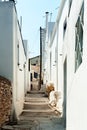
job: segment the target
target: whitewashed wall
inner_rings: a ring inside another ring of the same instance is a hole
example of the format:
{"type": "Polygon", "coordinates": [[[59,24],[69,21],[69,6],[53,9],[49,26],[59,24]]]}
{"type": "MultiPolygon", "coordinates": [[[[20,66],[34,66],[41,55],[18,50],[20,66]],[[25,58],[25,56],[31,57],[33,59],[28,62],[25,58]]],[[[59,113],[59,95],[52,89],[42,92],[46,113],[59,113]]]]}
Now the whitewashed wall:
{"type": "MultiPolygon", "coordinates": [[[[67,108],[66,111],[66,130],[74,130],[72,129],[78,130],[87,129],[86,121],[87,109],[87,93],[86,95],[87,87],[87,68],[86,70],[87,62],[87,0],[84,0],[84,23],[83,42],[83,61],[75,73],[75,28],[78,17],[82,6],[83,0],[72,0],[72,5],[69,17],[68,18],[69,0],[66,0],[64,3],[64,0],[62,0],[62,1],[59,11],[60,9],[61,13],[59,12],[57,19],[57,26],[56,28],[57,30],[53,38],[57,35],[58,39],[58,60],[57,64],[58,70],[58,90],[62,92],[64,97],[65,107],[67,108]],[[67,27],[64,39],[63,38],[63,24],[66,17],[67,19],[67,27]],[[64,65],[66,59],[66,72],[64,69],[64,65]],[[65,77],[66,81],[65,83],[64,80],[64,73],[66,73],[65,77]]],[[[52,45],[50,49],[50,51],[52,54],[52,64],[53,62],[54,57],[55,43],[53,39],[52,45]]],[[[54,69],[53,67],[52,69],[51,79],[53,79],[54,69]]]]}
{"type": "Polygon", "coordinates": [[[13,90],[13,106],[12,113],[13,115],[15,111],[16,113],[17,118],[18,116],[22,111],[24,99],[24,86],[25,80],[24,75],[24,65],[26,61],[26,59],[23,45],[22,36],[20,32],[19,26],[17,18],[17,13],[13,2],[9,2],[3,1],[5,2],[0,2],[0,35],[0,75],[1,75],[5,77],[11,81],[13,90]],[[19,45],[19,61],[20,65],[18,65],[18,43],[19,45]]]}
{"type": "Polygon", "coordinates": [[[50,52],[48,53],[51,53],[51,58],[50,56],[51,60],[51,65],[49,65],[50,69],[47,70],[50,70],[50,75],[51,73],[50,77],[50,81],[53,82],[54,86],[55,86],[55,90],[57,90],[57,68],[56,64],[57,66],[56,61],[57,63],[56,55],[57,47],[56,49],[57,39],[57,35],[55,33],[55,36],[54,36],[52,45],[50,49],[50,52]]]}
{"type": "Polygon", "coordinates": [[[84,27],[83,49],[83,60],[81,64],[75,73],[75,51],[74,53],[75,47],[75,26],[78,18],[79,12],[80,12],[83,0],[77,1],[79,0],[73,0],[71,12],[69,20],[69,29],[68,36],[69,40],[68,44],[69,48],[67,52],[69,52],[68,58],[68,62],[67,66],[68,70],[67,81],[68,84],[67,85],[68,90],[67,93],[67,130],[80,129],[80,130],[85,129],[87,129],[86,120],[87,111],[86,113],[87,107],[87,93],[86,95],[87,87],[86,88],[87,84],[86,78],[87,76],[86,64],[87,64],[86,58],[87,56],[87,51],[85,51],[87,48],[87,42],[86,44],[87,38],[87,30],[86,32],[87,27],[87,23],[86,19],[87,13],[87,1],[85,0],[84,3],[84,27]],[[77,7],[78,4],[78,9],[77,7]],[[70,46],[69,44],[70,42],[70,46]]]}
{"type": "Polygon", "coordinates": [[[24,66],[24,64],[26,68],[25,62],[26,63],[25,51],[24,48],[22,36],[20,29],[20,27],[18,23],[17,16],[15,8],[13,8],[13,43],[14,47],[13,50],[14,56],[13,60],[14,66],[13,72],[14,76],[13,83],[14,81],[14,90],[13,88],[14,96],[14,104],[17,116],[18,118],[18,115],[22,112],[24,100],[25,91],[24,93],[26,82],[25,84],[26,80],[25,77],[26,73],[25,75],[26,72],[24,66]],[[19,62],[19,66],[18,64],[19,62]]]}
{"type": "Polygon", "coordinates": [[[0,75],[1,75],[7,78],[12,81],[13,77],[13,70],[12,72],[13,68],[13,60],[12,62],[13,58],[13,54],[12,49],[13,48],[12,39],[13,35],[12,34],[12,27],[13,23],[12,18],[12,5],[7,4],[0,2],[0,75]],[[8,17],[9,16],[11,17],[8,17]]]}
{"type": "Polygon", "coordinates": [[[26,93],[29,89],[29,78],[28,65],[28,41],[27,40],[23,40],[24,44],[24,46],[26,54],[25,66],[24,71],[24,89],[25,95],[26,93]]]}
{"type": "MultiPolygon", "coordinates": [[[[64,40],[63,39],[63,43],[62,47],[61,45],[57,46],[59,47],[59,51],[57,52],[61,51],[61,47],[63,49],[62,52],[62,63],[58,58],[58,63],[60,63],[60,66],[64,67],[65,58],[66,60],[67,58],[67,62],[66,66],[67,68],[66,72],[67,74],[66,83],[66,87],[65,89],[65,84],[63,80],[64,76],[64,73],[61,77],[59,81],[61,85],[62,81],[63,81],[64,91],[63,91],[65,96],[65,91],[66,91],[66,101],[65,100],[66,106],[67,110],[66,119],[67,119],[66,124],[66,129],[69,130],[78,129],[82,130],[83,129],[87,129],[86,122],[86,111],[87,107],[86,100],[87,99],[86,92],[87,88],[86,87],[87,82],[85,77],[87,77],[86,64],[87,64],[86,59],[87,55],[86,48],[87,47],[86,43],[87,37],[86,39],[87,31],[86,33],[87,23],[86,18],[87,8],[86,10],[87,5],[87,1],[85,1],[85,7],[84,14],[85,12],[84,22],[85,20],[84,29],[83,47],[83,60],[81,64],[75,73],[75,28],[78,17],[81,9],[83,0],[77,1],[79,0],[73,0],[70,14],[68,18],[67,24],[67,28],[64,40]],[[78,4],[78,9],[77,7],[78,4]]],[[[62,27],[62,23],[64,20],[62,19],[59,26],[62,27]]],[[[60,29],[59,34],[59,35],[63,34],[64,33],[60,31],[62,30],[60,29]]],[[[66,9],[63,8],[64,12],[66,12],[66,9]]],[[[60,35],[59,37],[59,39],[62,40],[60,35]]],[[[62,15],[64,19],[63,11],[62,14],[62,15]]],[[[61,73],[61,71],[60,72],[59,70],[59,76],[61,73]]],[[[63,72],[65,71],[63,68],[63,72]]],[[[65,99],[65,97],[64,96],[64,101],[65,99]]],[[[60,67],[58,70],[60,69],[61,70],[60,67]]],[[[60,41],[59,43],[61,43],[60,41]]]]}
{"type": "MultiPolygon", "coordinates": [[[[62,11],[59,21],[59,26],[58,31],[59,29],[58,38],[58,90],[62,92],[63,92],[63,86],[64,88],[63,83],[63,44],[65,44],[64,41],[65,43],[66,33],[64,37],[63,37],[64,23],[64,22],[66,18],[68,22],[68,1],[66,1],[62,10],[62,11]]],[[[67,33],[67,29],[66,27],[66,31],[67,33]]]]}

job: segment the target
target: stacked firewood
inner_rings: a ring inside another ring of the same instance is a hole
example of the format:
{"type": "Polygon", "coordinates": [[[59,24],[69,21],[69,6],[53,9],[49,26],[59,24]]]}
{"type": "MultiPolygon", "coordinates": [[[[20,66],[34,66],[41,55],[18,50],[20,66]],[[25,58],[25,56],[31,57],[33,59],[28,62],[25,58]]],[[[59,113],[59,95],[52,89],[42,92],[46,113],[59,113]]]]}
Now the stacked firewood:
{"type": "Polygon", "coordinates": [[[0,76],[0,126],[4,124],[5,122],[9,122],[9,119],[11,114],[12,100],[12,89],[11,82],[5,78],[0,76]]]}

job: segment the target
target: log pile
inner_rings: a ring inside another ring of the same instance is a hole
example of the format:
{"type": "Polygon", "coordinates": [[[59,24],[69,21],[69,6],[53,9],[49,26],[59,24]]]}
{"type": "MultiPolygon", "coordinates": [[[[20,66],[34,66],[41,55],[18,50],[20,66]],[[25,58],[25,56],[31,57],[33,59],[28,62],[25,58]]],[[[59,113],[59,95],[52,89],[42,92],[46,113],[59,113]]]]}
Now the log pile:
{"type": "Polygon", "coordinates": [[[9,122],[9,118],[11,114],[12,100],[12,89],[11,82],[5,78],[0,76],[0,126],[2,126],[5,122],[9,122]]]}

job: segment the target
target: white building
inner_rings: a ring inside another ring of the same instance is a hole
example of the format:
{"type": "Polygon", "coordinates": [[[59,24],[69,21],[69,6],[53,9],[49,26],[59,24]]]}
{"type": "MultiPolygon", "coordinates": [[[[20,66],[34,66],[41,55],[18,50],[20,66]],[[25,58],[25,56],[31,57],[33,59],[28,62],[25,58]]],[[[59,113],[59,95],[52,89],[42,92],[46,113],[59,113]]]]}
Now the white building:
{"type": "Polygon", "coordinates": [[[18,118],[19,115],[22,111],[24,99],[24,95],[26,91],[27,88],[26,87],[28,83],[27,80],[27,65],[28,62],[27,61],[26,53],[24,43],[22,37],[20,26],[17,17],[17,12],[15,7],[15,3],[11,1],[3,1],[5,2],[0,2],[0,75],[4,77],[5,77],[10,80],[12,84],[13,96],[13,103],[12,114],[13,118],[14,116],[18,118]]]}
{"type": "Polygon", "coordinates": [[[62,0],[61,3],[58,13],[57,19],[49,42],[49,50],[48,57],[49,57],[47,62],[49,63],[48,65],[49,69],[47,69],[50,76],[50,80],[55,84],[55,90],[60,91],[63,95],[62,99],[63,109],[64,125],[66,125],[66,129],[69,130],[74,130],[72,129],[78,130],[87,129],[86,121],[87,107],[87,93],[86,95],[87,87],[87,83],[86,79],[87,75],[87,68],[86,70],[87,62],[87,0],[62,0]]]}
{"type": "Polygon", "coordinates": [[[47,72],[49,72],[48,69],[49,69],[48,65],[49,57],[48,58],[49,52],[49,42],[48,42],[50,39],[50,35],[51,37],[52,32],[55,22],[51,22],[51,20],[49,23],[49,12],[46,12],[46,23],[45,28],[42,28],[41,31],[42,47],[42,73],[43,83],[46,84],[50,78],[50,74],[47,72]]]}

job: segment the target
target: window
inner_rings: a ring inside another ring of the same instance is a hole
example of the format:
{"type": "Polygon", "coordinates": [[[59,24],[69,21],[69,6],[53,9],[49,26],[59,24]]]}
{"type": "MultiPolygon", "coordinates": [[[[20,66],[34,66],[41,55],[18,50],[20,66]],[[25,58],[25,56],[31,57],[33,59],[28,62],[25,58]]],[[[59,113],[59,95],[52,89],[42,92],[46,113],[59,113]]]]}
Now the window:
{"type": "Polygon", "coordinates": [[[28,71],[30,71],[30,60],[29,58],[28,67],[28,71]]]}
{"type": "Polygon", "coordinates": [[[50,52],[50,79],[51,81],[51,77],[52,67],[52,52],[50,52]]]}
{"type": "Polygon", "coordinates": [[[69,0],[69,8],[68,17],[70,14],[71,7],[72,3],[72,0],[69,0]]]}
{"type": "Polygon", "coordinates": [[[63,38],[64,38],[67,27],[67,19],[65,19],[63,26],[63,38]]]}
{"type": "Polygon", "coordinates": [[[76,71],[82,62],[83,48],[83,31],[84,17],[83,19],[84,11],[84,6],[83,5],[85,4],[83,4],[78,18],[76,25],[75,34],[76,34],[75,41],[75,73],[76,71]]]}
{"type": "Polygon", "coordinates": [[[17,60],[18,67],[20,65],[19,60],[19,43],[17,46],[17,56],[18,62],[17,60]]]}
{"type": "Polygon", "coordinates": [[[38,73],[34,72],[34,78],[38,79],[36,78],[38,78],[38,73]]]}

